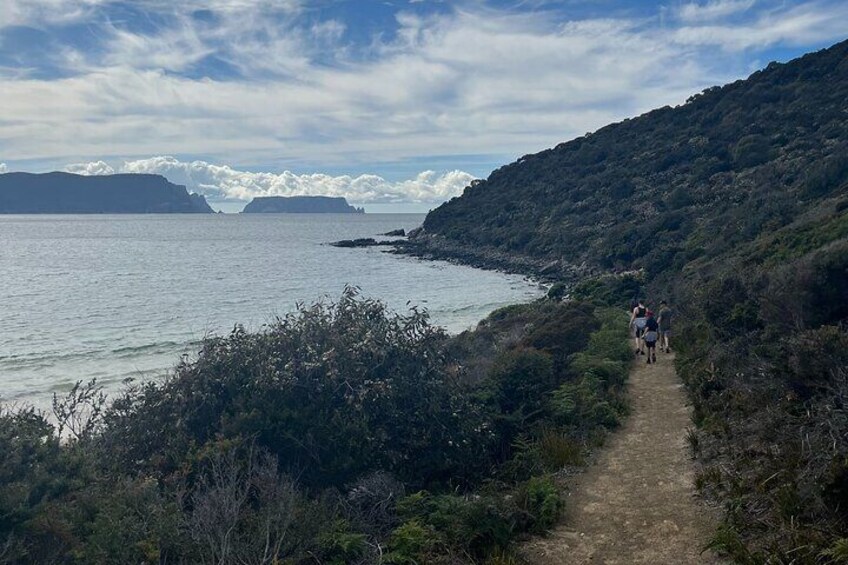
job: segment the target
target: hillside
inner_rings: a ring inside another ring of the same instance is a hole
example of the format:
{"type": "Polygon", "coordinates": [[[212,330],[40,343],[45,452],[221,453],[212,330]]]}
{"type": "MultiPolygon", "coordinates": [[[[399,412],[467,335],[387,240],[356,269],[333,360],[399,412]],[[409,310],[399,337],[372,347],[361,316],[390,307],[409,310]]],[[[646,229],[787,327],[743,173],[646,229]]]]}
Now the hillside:
{"type": "Polygon", "coordinates": [[[445,203],[427,216],[418,244],[437,252],[458,245],[473,253],[507,252],[517,260],[522,257],[616,269],[646,268],[654,274],[670,268],[678,270],[697,257],[717,255],[762,235],[785,229],[797,220],[816,222],[811,238],[848,236],[845,214],[848,197],[848,41],[783,65],[774,63],[745,80],[707,90],[677,108],[665,107],[520,159],[467,188],[462,196],[445,203]]]}
{"type": "Polygon", "coordinates": [[[557,289],[579,299],[625,306],[637,291],[654,307],[663,298],[675,305],[674,345],[676,364],[694,408],[693,429],[685,433],[697,462],[696,487],[724,509],[724,520],[709,545],[739,563],[848,563],[848,246],[848,41],[785,64],[773,63],[748,79],[700,93],[680,107],[660,109],[508,164],[431,213],[406,250],[421,255],[447,258],[563,280],[557,289]]]}
{"type": "Polygon", "coordinates": [[[189,194],[184,186],[172,184],[162,176],[143,174],[125,174],[98,176],[85,176],[60,172],[42,174],[14,173],[0,174],[0,213],[11,214],[171,213],[213,213],[202,195],[189,194]]]}
{"type": "Polygon", "coordinates": [[[311,196],[302,196],[284,197],[276,196],[274,197],[257,197],[245,206],[242,213],[363,213],[364,210],[356,208],[348,204],[345,198],[341,197],[311,196]]]}

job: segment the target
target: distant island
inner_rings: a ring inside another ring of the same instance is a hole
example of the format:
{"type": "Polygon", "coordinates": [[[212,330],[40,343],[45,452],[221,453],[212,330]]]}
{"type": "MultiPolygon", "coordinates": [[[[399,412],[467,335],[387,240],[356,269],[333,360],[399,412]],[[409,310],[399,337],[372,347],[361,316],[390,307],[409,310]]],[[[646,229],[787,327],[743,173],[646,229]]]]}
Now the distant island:
{"type": "Polygon", "coordinates": [[[245,206],[242,213],[364,213],[364,209],[354,207],[348,204],[345,198],[341,197],[313,196],[296,196],[288,197],[274,196],[272,197],[257,197],[245,206]]]}
{"type": "Polygon", "coordinates": [[[173,184],[162,176],[149,174],[124,174],[97,176],[87,176],[61,172],[38,174],[15,172],[0,174],[0,214],[104,214],[199,213],[214,213],[203,196],[188,192],[185,186],[173,184]]]}

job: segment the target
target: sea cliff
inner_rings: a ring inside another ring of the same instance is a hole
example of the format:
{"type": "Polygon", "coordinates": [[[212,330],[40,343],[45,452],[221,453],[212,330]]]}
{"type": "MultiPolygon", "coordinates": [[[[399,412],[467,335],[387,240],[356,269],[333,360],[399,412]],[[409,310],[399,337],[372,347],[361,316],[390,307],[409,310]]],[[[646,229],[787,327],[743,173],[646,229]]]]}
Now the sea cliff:
{"type": "Polygon", "coordinates": [[[345,198],[341,197],[313,196],[296,196],[288,197],[275,196],[271,197],[256,197],[250,203],[246,205],[242,213],[364,213],[364,209],[354,207],[348,204],[345,198]]]}
{"type": "Polygon", "coordinates": [[[38,174],[16,172],[0,174],[0,214],[88,214],[209,213],[213,212],[202,195],[188,193],[185,186],[173,184],[160,175],[140,174],[125,174],[98,176],[85,176],[61,172],[38,174]]]}

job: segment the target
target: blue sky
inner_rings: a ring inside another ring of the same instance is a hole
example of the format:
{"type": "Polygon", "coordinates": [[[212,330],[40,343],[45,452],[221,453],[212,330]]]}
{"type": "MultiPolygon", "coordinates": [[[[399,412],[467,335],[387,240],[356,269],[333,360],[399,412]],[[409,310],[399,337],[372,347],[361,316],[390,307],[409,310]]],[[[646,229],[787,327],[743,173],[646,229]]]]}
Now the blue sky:
{"type": "Polygon", "coordinates": [[[848,3],[843,0],[669,0],[661,3],[638,0],[416,0],[364,1],[332,0],[134,0],[0,0],[0,170],[69,170],[83,173],[158,172],[222,203],[267,194],[334,194],[373,208],[424,209],[459,193],[470,180],[519,157],[659,106],[682,103],[692,93],[745,76],[773,60],[784,61],[848,38],[848,3]]]}

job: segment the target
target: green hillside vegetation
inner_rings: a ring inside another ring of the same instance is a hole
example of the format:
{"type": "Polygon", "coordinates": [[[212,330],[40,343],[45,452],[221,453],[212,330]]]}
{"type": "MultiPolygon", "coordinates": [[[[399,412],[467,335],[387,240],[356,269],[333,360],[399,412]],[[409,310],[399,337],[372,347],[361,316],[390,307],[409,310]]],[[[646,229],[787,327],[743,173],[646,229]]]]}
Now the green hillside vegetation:
{"type": "Polygon", "coordinates": [[[565,503],[551,473],[580,464],[627,410],[621,394],[630,357],[623,313],[586,304],[541,302],[497,310],[475,330],[452,338],[430,323],[425,312],[391,315],[382,303],[361,298],[350,288],[337,303],[307,306],[254,334],[237,327],[229,336],[208,340],[196,360],[181,364],[166,382],[134,385],[107,407],[96,385],[78,385],[66,398],[54,401],[55,423],[32,409],[5,407],[0,415],[0,562],[13,563],[458,563],[510,563],[510,546],[520,535],[543,532],[555,523],[565,503]]]}
{"type": "Polygon", "coordinates": [[[698,466],[698,486],[704,495],[722,505],[725,517],[712,545],[740,563],[842,563],[848,560],[848,222],[848,46],[846,42],[786,64],[772,64],[743,81],[705,91],[678,108],[664,108],[522,159],[498,170],[428,216],[416,246],[438,248],[441,241],[470,243],[469,254],[488,249],[570,265],[583,262],[607,274],[572,287],[568,279],[554,291],[591,301],[624,305],[638,292],[646,293],[650,303],[669,298],[678,311],[675,332],[679,368],[696,410],[689,437],[698,466]],[[637,277],[614,274],[626,271],[641,272],[637,277]]]}
{"type": "Polygon", "coordinates": [[[463,194],[429,213],[424,224],[426,234],[472,246],[576,264],[584,262],[608,269],[645,268],[650,275],[679,270],[699,257],[716,257],[799,221],[805,224],[833,223],[829,231],[797,235],[795,252],[808,251],[832,237],[844,236],[848,181],[848,121],[845,114],[848,97],[848,42],[782,65],[774,63],[744,81],[709,89],[676,108],[665,107],[516,161],[493,172],[488,179],[473,183],[463,194]]]}

